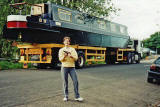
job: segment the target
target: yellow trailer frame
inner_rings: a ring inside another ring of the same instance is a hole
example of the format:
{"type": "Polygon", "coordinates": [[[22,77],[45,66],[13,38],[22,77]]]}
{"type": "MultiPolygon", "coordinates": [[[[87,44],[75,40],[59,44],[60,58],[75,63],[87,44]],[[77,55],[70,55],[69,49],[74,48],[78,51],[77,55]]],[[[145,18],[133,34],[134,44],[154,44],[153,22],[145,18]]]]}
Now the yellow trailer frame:
{"type": "MultiPolygon", "coordinates": [[[[21,56],[20,57],[20,61],[18,61],[25,64],[30,63],[51,63],[52,59],[52,51],[53,51],[55,50],[51,48],[61,48],[65,46],[62,44],[20,44],[16,46],[20,49],[20,51],[21,56]],[[39,60],[37,61],[33,61],[29,60],[29,57],[33,55],[39,55],[39,60]],[[48,53],[45,57],[46,58],[42,57],[43,51],[44,47],[48,53]]],[[[85,61],[89,62],[96,61],[103,62],[105,61],[106,53],[106,48],[100,47],[83,46],[75,45],[71,45],[71,47],[75,48],[77,51],[82,50],[84,52],[85,60],[85,61]],[[90,52],[91,51],[93,52],[90,52]]]]}
{"type": "MultiPolygon", "coordinates": [[[[27,65],[27,63],[51,63],[53,59],[52,56],[53,51],[54,53],[54,48],[61,48],[65,46],[62,44],[20,44],[16,46],[20,49],[20,61],[18,61],[25,64],[23,65],[27,65]],[[39,57],[39,60],[34,61],[29,59],[31,58],[29,57],[36,55],[40,56],[39,57]],[[45,56],[42,54],[47,53],[45,56]],[[47,52],[44,52],[44,48],[45,50],[47,52]]],[[[89,65],[90,64],[93,62],[106,62],[106,52],[107,48],[101,47],[85,46],[73,45],[69,45],[74,48],[78,51],[82,51],[84,55],[86,63],[87,61],[89,65]]],[[[129,48],[127,49],[117,49],[115,54],[116,54],[117,59],[116,61],[120,62],[127,61],[127,57],[125,55],[126,52],[132,52],[136,51],[133,49],[129,49],[129,48]]],[[[59,54],[57,53],[56,53],[57,55],[59,54]]]]}
{"type": "Polygon", "coordinates": [[[131,49],[127,48],[129,49],[117,49],[117,61],[126,61],[128,60],[124,57],[124,53],[127,52],[131,52],[135,51],[135,49],[131,49]]]}

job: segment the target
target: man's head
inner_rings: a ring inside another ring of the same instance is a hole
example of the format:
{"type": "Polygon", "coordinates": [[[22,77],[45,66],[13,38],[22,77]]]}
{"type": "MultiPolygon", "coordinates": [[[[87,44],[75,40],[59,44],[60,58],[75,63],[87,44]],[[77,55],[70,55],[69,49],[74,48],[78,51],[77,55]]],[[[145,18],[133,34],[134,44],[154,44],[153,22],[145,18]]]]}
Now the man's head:
{"type": "Polygon", "coordinates": [[[63,38],[63,42],[65,46],[71,45],[70,44],[70,37],[66,36],[63,38]]]}

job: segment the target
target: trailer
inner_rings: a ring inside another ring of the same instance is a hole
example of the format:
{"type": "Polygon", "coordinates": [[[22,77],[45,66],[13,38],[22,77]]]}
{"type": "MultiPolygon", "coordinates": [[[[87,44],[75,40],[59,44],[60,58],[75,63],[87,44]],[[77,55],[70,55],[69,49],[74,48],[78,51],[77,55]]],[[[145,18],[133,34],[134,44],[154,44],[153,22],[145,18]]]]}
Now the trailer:
{"type": "Polygon", "coordinates": [[[37,4],[32,5],[27,3],[21,3],[11,4],[10,6],[20,10],[20,13],[17,15],[9,15],[7,18],[7,22],[3,30],[3,37],[8,39],[21,41],[22,44],[18,44],[17,46],[20,50],[20,62],[24,63],[24,67],[27,67],[27,63],[37,63],[39,68],[45,68],[48,66],[53,67],[60,63],[58,59],[58,52],[60,48],[64,47],[62,41],[64,36],[71,36],[71,46],[76,49],[78,55],[78,59],[76,63],[76,68],[81,68],[85,66],[86,62],[90,64],[93,62],[104,62],[107,64],[113,64],[117,62],[130,64],[133,63],[139,63],[140,59],[140,54],[136,47],[140,45],[136,40],[131,40],[128,34],[126,26],[96,17],[74,10],[48,2],[47,3],[37,4]],[[30,5],[31,7],[31,11],[30,15],[22,15],[23,6],[30,5]]]}
{"type": "MultiPolygon", "coordinates": [[[[136,54],[134,49],[127,48],[125,49],[118,49],[120,48],[115,49],[109,48],[99,47],[83,46],[75,45],[71,45],[71,47],[75,48],[78,54],[78,59],[76,63],[76,68],[82,68],[84,67],[86,63],[84,62],[87,62],[87,64],[92,64],[92,62],[104,62],[107,64],[113,64],[117,62],[122,63],[132,64],[133,63],[139,63],[140,59],[139,54],[136,54]]],[[[23,67],[27,66],[28,63],[36,63],[38,64],[38,68],[54,67],[58,65],[56,64],[60,64],[59,60],[58,59],[58,52],[60,48],[64,47],[64,45],[62,44],[30,44],[24,45],[26,44],[17,45],[17,46],[20,50],[20,61],[18,62],[24,63],[25,66],[23,67]]]]}

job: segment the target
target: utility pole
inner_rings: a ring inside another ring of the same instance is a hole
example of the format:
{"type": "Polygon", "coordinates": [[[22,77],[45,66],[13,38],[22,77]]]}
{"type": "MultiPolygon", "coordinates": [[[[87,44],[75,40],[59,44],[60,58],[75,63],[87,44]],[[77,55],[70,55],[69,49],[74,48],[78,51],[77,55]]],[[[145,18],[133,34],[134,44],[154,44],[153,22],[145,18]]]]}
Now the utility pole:
{"type": "MultiPolygon", "coordinates": [[[[158,28],[158,38],[160,35],[159,36],[160,31],[160,19],[159,21],[160,14],[160,10],[155,11],[157,12],[157,16],[158,16],[156,20],[156,25],[158,28]]],[[[156,56],[157,54],[157,46],[156,48],[156,56]]]]}
{"type": "MultiPolygon", "coordinates": [[[[156,24],[158,28],[159,28],[159,24],[156,24]]],[[[157,54],[157,46],[156,48],[156,56],[157,54]]],[[[158,38],[159,36],[159,29],[158,31],[158,38]]]]}
{"type": "MultiPolygon", "coordinates": [[[[157,54],[157,46],[156,48],[156,56],[157,54]]],[[[159,30],[158,32],[158,38],[159,36],[159,30]]]]}

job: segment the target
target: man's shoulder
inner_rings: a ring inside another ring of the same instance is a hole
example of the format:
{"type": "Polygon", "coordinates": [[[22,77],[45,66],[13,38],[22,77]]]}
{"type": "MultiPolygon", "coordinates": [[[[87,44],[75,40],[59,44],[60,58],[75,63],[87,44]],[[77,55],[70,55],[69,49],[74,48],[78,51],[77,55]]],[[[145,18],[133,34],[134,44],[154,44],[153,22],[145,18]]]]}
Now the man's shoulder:
{"type": "MultiPolygon", "coordinates": [[[[67,48],[64,47],[60,48],[59,52],[60,51],[62,51],[66,49],[67,48]]],[[[75,48],[71,47],[69,47],[69,50],[75,50],[75,48]]]]}
{"type": "Polygon", "coordinates": [[[74,49],[76,48],[70,47],[70,49],[74,49]]]}
{"type": "Polygon", "coordinates": [[[71,50],[75,50],[75,48],[71,47],[70,48],[71,50]]]}
{"type": "Polygon", "coordinates": [[[63,47],[58,50],[60,51],[64,50],[64,48],[66,47],[63,47]]]}

